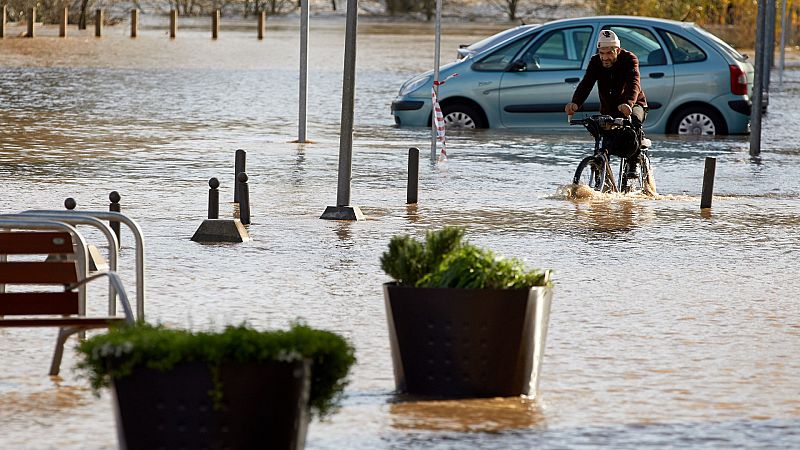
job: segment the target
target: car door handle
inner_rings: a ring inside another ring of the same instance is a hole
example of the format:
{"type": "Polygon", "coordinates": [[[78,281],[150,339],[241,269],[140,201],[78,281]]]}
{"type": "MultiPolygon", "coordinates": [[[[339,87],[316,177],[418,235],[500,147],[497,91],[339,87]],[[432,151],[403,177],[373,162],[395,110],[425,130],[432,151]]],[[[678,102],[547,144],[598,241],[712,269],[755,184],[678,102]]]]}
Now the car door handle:
{"type": "Polygon", "coordinates": [[[649,74],[649,77],[652,78],[660,78],[664,77],[665,74],[661,72],[656,72],[649,74]]]}
{"type": "Polygon", "coordinates": [[[579,82],[580,80],[580,78],[576,77],[572,78],[566,78],[565,81],[567,83],[572,83],[579,82]]]}

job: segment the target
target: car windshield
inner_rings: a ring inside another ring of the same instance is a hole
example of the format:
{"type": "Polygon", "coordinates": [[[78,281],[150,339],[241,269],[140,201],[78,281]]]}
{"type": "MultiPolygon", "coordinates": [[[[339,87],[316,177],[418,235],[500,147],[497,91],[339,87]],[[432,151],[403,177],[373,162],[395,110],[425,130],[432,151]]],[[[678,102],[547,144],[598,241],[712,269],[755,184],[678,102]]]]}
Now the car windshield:
{"type": "Polygon", "coordinates": [[[692,28],[705,37],[711,40],[717,44],[727,53],[736,60],[742,62],[744,62],[748,59],[740,53],[727,43],[718,37],[704,29],[696,25],[692,28]]]}
{"type": "Polygon", "coordinates": [[[509,29],[493,35],[481,40],[466,47],[471,53],[477,53],[483,50],[491,47],[502,42],[517,36],[527,31],[540,26],[541,25],[522,25],[509,29]]]}

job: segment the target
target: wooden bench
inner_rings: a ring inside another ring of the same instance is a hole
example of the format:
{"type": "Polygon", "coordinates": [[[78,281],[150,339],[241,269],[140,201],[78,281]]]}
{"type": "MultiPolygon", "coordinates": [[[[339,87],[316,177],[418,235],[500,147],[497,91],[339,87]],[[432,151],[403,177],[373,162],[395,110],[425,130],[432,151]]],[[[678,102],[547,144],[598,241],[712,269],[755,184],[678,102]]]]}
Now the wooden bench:
{"type": "MultiPolygon", "coordinates": [[[[0,231],[0,327],[58,327],[59,331],[49,375],[59,374],[64,344],[70,335],[89,329],[103,328],[127,322],[134,323],[133,314],[121,281],[116,273],[108,271],[86,277],[87,257],[84,242],[72,226],[43,221],[34,228],[52,226],[66,231],[0,231]],[[80,300],[78,288],[93,280],[107,276],[123,308],[125,316],[86,317],[85,306],[80,300]],[[23,255],[47,255],[68,255],[67,259],[33,260],[30,256],[21,260],[9,261],[9,256],[22,257],[23,255]],[[8,292],[8,287],[13,286],[17,288],[14,292],[8,292]]],[[[0,220],[0,229],[10,227],[10,222],[0,220]]]]}

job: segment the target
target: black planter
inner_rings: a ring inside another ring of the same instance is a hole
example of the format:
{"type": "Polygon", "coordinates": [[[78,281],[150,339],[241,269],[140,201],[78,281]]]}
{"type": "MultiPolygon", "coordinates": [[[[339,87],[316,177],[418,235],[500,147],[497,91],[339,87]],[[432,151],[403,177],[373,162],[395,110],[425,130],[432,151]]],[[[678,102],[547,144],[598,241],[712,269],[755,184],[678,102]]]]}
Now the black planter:
{"type": "Polygon", "coordinates": [[[404,287],[391,282],[383,285],[396,386],[399,392],[417,395],[455,398],[536,395],[548,326],[552,291],[544,287],[508,290],[424,288],[404,287]]]}
{"type": "Polygon", "coordinates": [[[308,405],[310,382],[310,360],[293,362],[278,362],[242,365],[223,365],[220,372],[222,391],[222,410],[215,410],[211,394],[214,388],[211,372],[206,365],[198,363],[185,363],[163,372],[145,368],[137,369],[130,376],[113,380],[118,434],[121,449],[135,450],[174,449],[303,449],[309,420],[308,405]]]}

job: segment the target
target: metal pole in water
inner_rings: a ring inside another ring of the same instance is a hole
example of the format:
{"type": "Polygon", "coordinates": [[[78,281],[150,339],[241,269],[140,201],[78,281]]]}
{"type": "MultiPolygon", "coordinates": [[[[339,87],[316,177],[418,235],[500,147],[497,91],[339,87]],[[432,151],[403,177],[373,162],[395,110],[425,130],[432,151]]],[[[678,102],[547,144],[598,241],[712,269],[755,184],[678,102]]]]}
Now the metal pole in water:
{"type": "MultiPolygon", "coordinates": [[[[120,203],[121,198],[120,194],[116,191],[112,191],[109,195],[110,204],[109,207],[109,211],[114,212],[121,213],[121,207],[120,203]]],[[[121,248],[121,233],[120,222],[116,221],[110,221],[109,224],[112,229],[116,235],[118,244],[121,248]]]]}
{"type": "Polygon", "coordinates": [[[246,171],[246,152],[241,149],[237,149],[235,153],[235,160],[234,199],[234,203],[240,203],[240,186],[238,182],[238,174],[246,171]]]}
{"type": "Polygon", "coordinates": [[[68,8],[63,8],[61,12],[59,23],[59,37],[65,38],[67,33],[68,17],[68,8]]]}
{"type": "Polygon", "coordinates": [[[415,147],[410,147],[408,154],[408,173],[407,196],[407,204],[416,204],[418,201],[418,184],[419,162],[419,149],[415,147]]]}
{"type": "Polygon", "coordinates": [[[176,37],[177,27],[177,17],[178,13],[177,10],[173,9],[171,10],[170,11],[170,38],[174,39],[176,37]]]}
{"type": "Polygon", "coordinates": [[[757,10],[756,49],[753,92],[751,116],[750,153],[751,157],[760,156],[762,107],[761,109],[763,94],[764,63],[765,39],[765,18],[766,14],[764,0],[759,0],[757,4],[758,8],[757,10]]]}
{"type": "Polygon", "coordinates": [[[355,85],[356,47],[358,8],[358,0],[348,0],[347,4],[342,99],[340,139],[337,196],[337,206],[328,206],[320,218],[327,220],[363,220],[364,216],[357,206],[350,206],[352,167],[352,151],[355,85]]]}
{"type": "Polygon", "coordinates": [[[212,39],[216,40],[218,37],[219,32],[220,28],[220,10],[216,9],[212,15],[212,39]]]}
{"type": "Polygon", "coordinates": [[[262,11],[259,13],[258,20],[258,38],[259,40],[263,40],[265,32],[266,11],[262,11]]]}
{"type": "MultiPolygon", "coordinates": [[[[435,29],[434,70],[433,79],[433,89],[438,99],[438,87],[435,83],[439,80],[440,72],[440,54],[441,32],[441,18],[442,0],[436,0],[435,29]]],[[[431,115],[431,161],[434,162],[437,160],[436,148],[437,138],[437,130],[435,116],[435,111],[432,110],[431,115]]]]}
{"type": "Polygon", "coordinates": [[[301,0],[301,12],[300,16],[301,20],[300,41],[300,62],[299,85],[299,110],[298,133],[298,142],[303,143],[307,142],[306,130],[307,114],[307,93],[308,68],[309,8],[308,0],[301,0]]]}
{"type": "Polygon", "coordinates": [[[787,0],[782,0],[781,24],[780,45],[780,60],[779,83],[779,87],[782,87],[782,83],[785,66],[785,52],[786,38],[787,16],[787,0]]]}
{"type": "Polygon", "coordinates": [[[30,38],[34,38],[34,27],[36,19],[36,8],[28,8],[28,17],[27,30],[26,37],[30,38]]]}
{"type": "Polygon", "coordinates": [[[103,10],[101,9],[96,9],[95,14],[95,36],[97,37],[101,37],[102,35],[103,13],[103,10]]]}
{"type": "Polygon", "coordinates": [[[776,0],[768,0],[766,6],[765,31],[765,55],[764,70],[765,70],[763,82],[764,90],[764,101],[765,109],[764,114],[768,113],[767,109],[769,105],[769,95],[771,80],[771,71],[774,65],[775,33],[776,5],[776,0]]]}
{"type": "Polygon", "coordinates": [[[131,9],[131,26],[130,37],[132,38],[136,38],[138,34],[138,21],[139,13],[138,9],[131,9]]]}
{"type": "Polygon", "coordinates": [[[713,195],[713,188],[715,175],[716,159],[715,157],[705,157],[705,163],[700,209],[711,208],[713,195]]]}
{"type": "Polygon", "coordinates": [[[220,184],[218,179],[214,177],[210,178],[208,183],[210,187],[209,191],[208,204],[208,219],[219,219],[219,193],[218,188],[220,184]]]}
{"type": "Polygon", "coordinates": [[[237,180],[241,184],[240,189],[240,219],[241,223],[246,225],[250,223],[250,215],[249,192],[249,188],[247,183],[248,177],[245,172],[238,173],[237,180]]]}
{"type": "Polygon", "coordinates": [[[340,137],[338,185],[337,194],[337,206],[345,206],[350,205],[351,195],[352,160],[352,149],[353,133],[355,80],[357,21],[358,0],[348,0],[347,5],[346,33],[345,44],[342,103],[340,137]]]}

